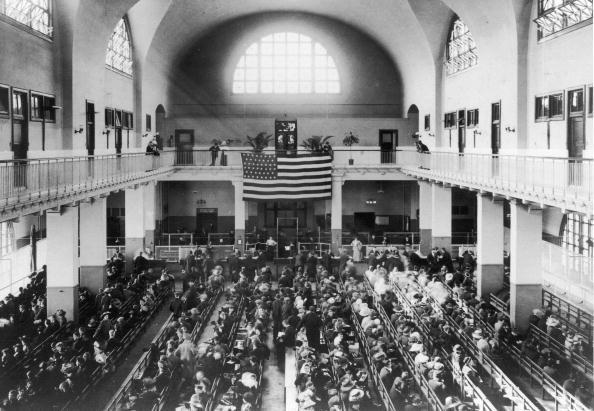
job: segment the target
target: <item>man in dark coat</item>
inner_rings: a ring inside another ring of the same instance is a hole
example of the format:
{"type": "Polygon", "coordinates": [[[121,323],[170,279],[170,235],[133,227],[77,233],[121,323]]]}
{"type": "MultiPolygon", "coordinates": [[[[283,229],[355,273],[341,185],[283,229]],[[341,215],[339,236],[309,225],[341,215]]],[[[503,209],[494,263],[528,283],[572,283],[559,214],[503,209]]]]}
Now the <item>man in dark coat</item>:
{"type": "Polygon", "coordinates": [[[319,350],[320,336],[320,329],[323,324],[323,322],[319,314],[314,311],[314,307],[310,306],[307,312],[303,318],[300,325],[297,329],[300,329],[301,327],[305,327],[306,335],[308,341],[308,345],[315,350],[319,350]]]}

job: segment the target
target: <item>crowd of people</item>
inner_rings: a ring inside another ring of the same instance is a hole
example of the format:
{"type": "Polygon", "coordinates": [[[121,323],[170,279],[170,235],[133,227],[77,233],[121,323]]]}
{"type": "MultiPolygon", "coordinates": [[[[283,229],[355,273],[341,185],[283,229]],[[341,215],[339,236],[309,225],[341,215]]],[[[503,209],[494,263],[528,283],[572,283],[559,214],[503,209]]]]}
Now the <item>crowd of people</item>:
{"type": "Polygon", "coordinates": [[[113,372],[116,366],[111,355],[122,348],[122,340],[149,316],[152,310],[169,291],[171,287],[171,278],[164,274],[165,280],[149,281],[145,275],[132,274],[128,280],[120,279],[111,286],[101,290],[94,297],[86,291],[81,292],[81,304],[93,304],[92,314],[88,321],[76,323],[68,320],[62,311],[46,320],[56,324],[53,328],[62,326],[61,331],[50,341],[32,354],[34,358],[26,358],[31,367],[3,368],[2,395],[7,395],[0,405],[1,410],[42,409],[54,406],[61,406],[75,399],[87,385],[102,376],[113,372]]]}

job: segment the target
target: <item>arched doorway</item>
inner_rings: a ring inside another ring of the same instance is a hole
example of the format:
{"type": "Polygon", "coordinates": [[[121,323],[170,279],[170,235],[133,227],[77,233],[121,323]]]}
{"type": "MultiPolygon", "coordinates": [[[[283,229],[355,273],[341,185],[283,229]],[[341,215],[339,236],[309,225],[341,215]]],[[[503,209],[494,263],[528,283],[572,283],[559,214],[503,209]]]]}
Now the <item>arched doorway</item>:
{"type": "Polygon", "coordinates": [[[408,137],[411,139],[412,146],[416,143],[415,137],[419,137],[418,131],[419,133],[419,111],[418,107],[413,103],[408,109],[407,113],[407,117],[409,121],[410,133],[408,137]]]}
{"type": "Polygon", "coordinates": [[[166,113],[165,109],[163,105],[159,104],[156,109],[155,114],[155,128],[156,132],[155,136],[159,150],[163,148],[163,140],[167,141],[167,146],[171,147],[173,143],[172,138],[167,139],[165,134],[166,132],[166,113]]]}

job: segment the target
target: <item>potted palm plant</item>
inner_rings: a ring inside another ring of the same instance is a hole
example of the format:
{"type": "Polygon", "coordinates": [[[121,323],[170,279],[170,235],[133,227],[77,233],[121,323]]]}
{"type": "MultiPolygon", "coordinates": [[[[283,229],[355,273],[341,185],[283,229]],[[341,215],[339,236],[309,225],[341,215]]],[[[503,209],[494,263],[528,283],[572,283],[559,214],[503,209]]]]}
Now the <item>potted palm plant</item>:
{"type": "Polygon", "coordinates": [[[351,131],[348,131],[345,135],[344,139],[343,140],[343,145],[347,147],[349,147],[350,155],[349,161],[349,165],[353,165],[354,164],[354,160],[352,157],[352,146],[359,143],[359,137],[351,131]]]}
{"type": "Polygon", "coordinates": [[[259,132],[255,137],[247,136],[247,141],[244,143],[251,146],[254,152],[261,153],[269,144],[273,136],[270,134],[267,135],[265,132],[259,132]]]}
{"type": "Polygon", "coordinates": [[[332,149],[330,147],[329,140],[334,136],[324,136],[326,137],[318,136],[313,136],[309,138],[302,142],[302,147],[309,151],[313,154],[325,154],[332,149]]]}

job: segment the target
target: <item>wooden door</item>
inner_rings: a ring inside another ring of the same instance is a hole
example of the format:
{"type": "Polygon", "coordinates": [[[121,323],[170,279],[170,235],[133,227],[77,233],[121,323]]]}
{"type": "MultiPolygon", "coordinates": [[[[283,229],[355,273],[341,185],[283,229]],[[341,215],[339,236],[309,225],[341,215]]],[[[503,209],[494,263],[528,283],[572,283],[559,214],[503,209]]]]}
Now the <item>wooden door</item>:
{"type": "Polygon", "coordinates": [[[568,91],[568,126],[567,139],[568,153],[569,157],[578,158],[582,158],[585,146],[584,113],[584,89],[577,89],[568,91]]]}
{"type": "Polygon", "coordinates": [[[458,113],[458,149],[459,153],[464,153],[466,142],[466,120],[465,116],[466,114],[466,110],[459,110],[458,113]]]}
{"type": "Polygon", "coordinates": [[[501,130],[501,121],[500,117],[501,109],[501,102],[492,103],[491,112],[491,148],[492,154],[498,154],[501,146],[500,140],[501,130]]]}
{"type": "Polygon", "coordinates": [[[398,144],[398,130],[379,130],[379,145],[381,152],[381,163],[391,163],[395,161],[394,151],[398,144]]]}

